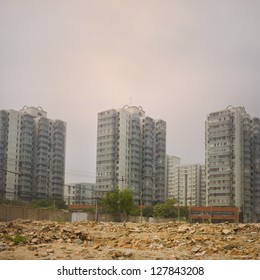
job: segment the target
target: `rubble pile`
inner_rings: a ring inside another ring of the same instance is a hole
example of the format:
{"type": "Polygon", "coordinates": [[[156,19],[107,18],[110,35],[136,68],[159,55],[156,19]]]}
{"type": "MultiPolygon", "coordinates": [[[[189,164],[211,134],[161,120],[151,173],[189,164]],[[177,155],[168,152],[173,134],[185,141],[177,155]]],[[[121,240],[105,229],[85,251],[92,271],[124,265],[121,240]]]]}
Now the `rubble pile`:
{"type": "Polygon", "coordinates": [[[222,260],[233,259],[240,259],[244,260],[255,259],[260,259],[260,224],[231,224],[227,223],[217,224],[189,224],[178,222],[162,223],[145,223],[139,224],[135,223],[89,222],[65,223],[46,221],[17,220],[10,222],[4,222],[0,223],[0,259],[71,259],[137,259],[162,259],[166,260],[175,259],[187,260],[208,259],[218,259],[222,260]]]}

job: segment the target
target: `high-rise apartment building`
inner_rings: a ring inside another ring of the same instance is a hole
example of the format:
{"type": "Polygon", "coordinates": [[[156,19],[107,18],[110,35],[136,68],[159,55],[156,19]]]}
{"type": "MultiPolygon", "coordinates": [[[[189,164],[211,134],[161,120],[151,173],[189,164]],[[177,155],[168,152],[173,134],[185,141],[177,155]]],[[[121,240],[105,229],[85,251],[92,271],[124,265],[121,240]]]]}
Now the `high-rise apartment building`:
{"type": "Polygon", "coordinates": [[[14,200],[18,199],[28,201],[35,199],[39,199],[62,198],[63,192],[65,169],[65,151],[66,129],[66,123],[59,120],[52,120],[47,118],[47,114],[42,108],[26,107],[19,111],[11,110],[0,110],[0,197],[2,198],[14,200]]]}
{"type": "Polygon", "coordinates": [[[181,160],[179,157],[171,155],[168,155],[166,156],[167,160],[167,164],[166,162],[167,170],[166,178],[167,184],[167,198],[172,198],[174,197],[173,194],[175,179],[175,174],[174,169],[176,165],[180,165],[181,164],[181,160]]]}
{"type": "Polygon", "coordinates": [[[172,165],[170,161],[168,161],[168,198],[175,198],[179,206],[205,206],[205,166],[201,164],[177,164],[172,165]]]}
{"type": "Polygon", "coordinates": [[[120,109],[113,109],[98,113],[97,138],[96,184],[96,194],[101,197],[106,192],[117,186],[121,189],[128,188],[133,192],[136,205],[141,202],[144,205],[151,205],[158,202],[164,202],[166,193],[166,123],[162,120],[155,120],[147,116],[141,107],[131,106],[125,106],[120,109]]]}
{"type": "Polygon", "coordinates": [[[248,115],[243,107],[234,107],[230,106],[225,109],[208,115],[206,123],[206,150],[206,199],[207,205],[218,206],[234,206],[239,207],[243,222],[249,222],[260,221],[260,123],[259,118],[252,118],[248,115]]]}

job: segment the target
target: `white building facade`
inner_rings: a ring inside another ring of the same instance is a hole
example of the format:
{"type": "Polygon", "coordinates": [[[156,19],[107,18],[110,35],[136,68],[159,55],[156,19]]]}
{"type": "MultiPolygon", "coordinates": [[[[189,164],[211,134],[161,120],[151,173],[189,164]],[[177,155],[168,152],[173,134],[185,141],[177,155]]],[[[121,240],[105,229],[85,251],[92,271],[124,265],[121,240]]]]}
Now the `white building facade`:
{"type": "Polygon", "coordinates": [[[245,222],[251,222],[260,221],[260,123],[258,118],[252,118],[248,115],[243,107],[234,107],[230,106],[225,109],[208,115],[206,123],[206,158],[206,204],[214,206],[234,206],[239,207],[242,221],[245,222]]]}
{"type": "Polygon", "coordinates": [[[96,180],[96,192],[98,196],[103,196],[105,192],[109,191],[117,186],[121,189],[128,188],[133,192],[136,204],[140,203],[141,199],[143,205],[151,205],[156,203],[165,201],[166,187],[166,123],[162,120],[155,120],[147,116],[141,107],[131,106],[126,106],[120,109],[113,109],[98,113],[97,143],[96,180]]]}
{"type": "Polygon", "coordinates": [[[77,204],[94,205],[96,199],[94,189],[95,191],[95,185],[92,183],[77,183],[73,184],[66,184],[64,187],[64,199],[65,203],[69,205],[73,204],[77,204]]]}
{"type": "Polygon", "coordinates": [[[42,108],[26,107],[19,111],[13,110],[0,110],[0,196],[5,199],[29,201],[33,199],[62,199],[65,173],[65,155],[66,133],[66,123],[59,120],[51,120],[47,118],[47,114],[42,108]]]}
{"type": "Polygon", "coordinates": [[[175,194],[175,174],[174,167],[181,164],[181,160],[179,157],[171,155],[167,155],[167,192],[167,198],[173,198],[175,194]]]}
{"type": "Polygon", "coordinates": [[[201,164],[186,164],[180,165],[168,165],[168,198],[174,198],[177,200],[178,206],[205,206],[205,166],[201,164]]]}

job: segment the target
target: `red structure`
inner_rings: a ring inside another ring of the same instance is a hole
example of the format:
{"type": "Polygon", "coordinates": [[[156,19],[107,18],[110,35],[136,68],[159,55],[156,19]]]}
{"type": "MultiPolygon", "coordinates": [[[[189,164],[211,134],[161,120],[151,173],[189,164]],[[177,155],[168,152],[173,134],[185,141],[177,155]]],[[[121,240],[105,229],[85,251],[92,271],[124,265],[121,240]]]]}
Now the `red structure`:
{"type": "Polygon", "coordinates": [[[90,209],[95,207],[94,205],[80,204],[70,204],[69,206],[68,204],[68,209],[71,211],[81,211],[86,209],[90,209]]]}
{"type": "Polygon", "coordinates": [[[191,222],[204,222],[219,223],[223,222],[238,223],[239,219],[239,210],[237,207],[213,206],[192,206],[191,209],[191,222]]]}

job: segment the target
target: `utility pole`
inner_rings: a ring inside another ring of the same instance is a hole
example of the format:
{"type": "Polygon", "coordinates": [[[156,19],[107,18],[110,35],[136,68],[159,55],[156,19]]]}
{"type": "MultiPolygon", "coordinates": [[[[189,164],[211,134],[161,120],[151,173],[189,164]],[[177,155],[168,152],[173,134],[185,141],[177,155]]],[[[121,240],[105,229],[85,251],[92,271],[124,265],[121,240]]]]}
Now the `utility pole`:
{"type": "Polygon", "coordinates": [[[96,195],[95,200],[95,222],[99,221],[98,220],[98,198],[96,195]]]}
{"type": "Polygon", "coordinates": [[[141,222],[142,224],[143,216],[143,192],[141,192],[140,195],[140,212],[141,222]]]}
{"type": "Polygon", "coordinates": [[[180,203],[178,198],[178,221],[180,221],[180,203]]]}
{"type": "Polygon", "coordinates": [[[192,204],[192,197],[189,197],[189,222],[192,223],[192,215],[191,211],[192,207],[191,208],[192,204]]]}

